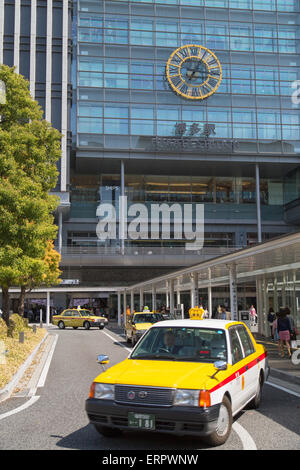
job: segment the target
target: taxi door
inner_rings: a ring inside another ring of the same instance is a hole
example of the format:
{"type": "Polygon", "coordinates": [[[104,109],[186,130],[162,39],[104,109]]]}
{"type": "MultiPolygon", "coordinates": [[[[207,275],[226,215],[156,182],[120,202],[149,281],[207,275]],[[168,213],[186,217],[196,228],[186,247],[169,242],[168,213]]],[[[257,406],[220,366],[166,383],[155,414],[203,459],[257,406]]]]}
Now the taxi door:
{"type": "Polygon", "coordinates": [[[231,374],[233,377],[229,384],[229,389],[231,394],[232,400],[232,409],[233,413],[242,408],[245,402],[245,391],[244,393],[245,386],[244,382],[245,378],[242,373],[243,362],[244,356],[243,351],[240,340],[237,334],[236,327],[234,326],[229,328],[230,348],[232,369],[231,374]]]}
{"type": "Polygon", "coordinates": [[[239,324],[236,328],[239,337],[244,351],[245,361],[245,374],[244,372],[245,380],[245,399],[248,401],[256,394],[259,380],[259,376],[260,366],[257,360],[258,359],[258,355],[255,348],[250,336],[245,326],[239,324]]]}
{"type": "Polygon", "coordinates": [[[73,313],[72,311],[72,326],[74,327],[78,327],[83,326],[82,316],[81,315],[78,311],[74,311],[73,313]]]}

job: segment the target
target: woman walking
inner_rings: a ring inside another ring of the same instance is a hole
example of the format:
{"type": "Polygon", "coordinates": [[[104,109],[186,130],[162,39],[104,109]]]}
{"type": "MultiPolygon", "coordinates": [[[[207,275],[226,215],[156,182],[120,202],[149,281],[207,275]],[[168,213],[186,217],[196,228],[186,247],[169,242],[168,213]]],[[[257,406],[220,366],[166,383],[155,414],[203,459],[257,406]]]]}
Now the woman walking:
{"type": "Polygon", "coordinates": [[[291,326],[289,318],[287,316],[285,308],[284,310],[279,311],[279,316],[277,320],[277,329],[279,337],[279,346],[281,353],[281,357],[284,357],[284,342],[286,345],[289,359],[291,357],[290,340],[291,326]]]}

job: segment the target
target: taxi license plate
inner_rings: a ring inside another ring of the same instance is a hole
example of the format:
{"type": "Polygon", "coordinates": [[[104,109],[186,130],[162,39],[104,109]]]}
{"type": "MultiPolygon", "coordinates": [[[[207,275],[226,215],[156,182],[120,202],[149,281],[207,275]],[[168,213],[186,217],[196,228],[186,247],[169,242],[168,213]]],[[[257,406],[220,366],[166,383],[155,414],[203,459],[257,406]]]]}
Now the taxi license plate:
{"type": "Polygon", "coordinates": [[[151,430],[155,429],[155,417],[156,416],[152,415],[137,413],[129,413],[128,416],[128,426],[132,428],[145,429],[151,430]]]}

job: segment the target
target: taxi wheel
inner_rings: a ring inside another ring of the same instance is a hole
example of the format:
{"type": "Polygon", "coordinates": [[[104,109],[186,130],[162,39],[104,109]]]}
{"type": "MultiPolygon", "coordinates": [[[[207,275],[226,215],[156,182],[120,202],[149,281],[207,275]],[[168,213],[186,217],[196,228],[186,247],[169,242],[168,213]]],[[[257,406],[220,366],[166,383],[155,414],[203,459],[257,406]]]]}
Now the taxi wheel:
{"type": "Polygon", "coordinates": [[[73,327],[73,329],[77,329],[79,327],[73,327]]]}
{"type": "Polygon", "coordinates": [[[219,414],[216,430],[210,435],[205,437],[204,440],[208,445],[213,446],[218,446],[224,444],[228,438],[230,434],[232,426],[232,412],[230,400],[225,395],[221,404],[219,414]]]}
{"type": "Polygon", "coordinates": [[[99,326],[100,331],[101,330],[104,329],[104,326],[99,326]]]}
{"type": "Polygon", "coordinates": [[[98,433],[106,437],[111,437],[118,436],[122,433],[120,429],[117,429],[99,425],[94,424],[94,426],[98,433]]]}
{"type": "Polygon", "coordinates": [[[65,325],[63,321],[60,321],[58,324],[59,329],[64,329],[65,327],[65,325]]]}
{"type": "Polygon", "coordinates": [[[87,320],[86,323],[85,321],[83,325],[86,330],[90,329],[90,324],[87,320]]]}

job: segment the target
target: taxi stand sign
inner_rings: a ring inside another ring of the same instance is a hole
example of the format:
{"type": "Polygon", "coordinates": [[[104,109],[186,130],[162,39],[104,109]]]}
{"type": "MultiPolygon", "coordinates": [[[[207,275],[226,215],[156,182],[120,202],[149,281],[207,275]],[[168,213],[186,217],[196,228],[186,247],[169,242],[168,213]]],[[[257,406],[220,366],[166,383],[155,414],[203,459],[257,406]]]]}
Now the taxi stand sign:
{"type": "Polygon", "coordinates": [[[189,316],[191,320],[202,320],[205,312],[203,308],[201,307],[195,306],[197,307],[189,309],[189,316]]]}

